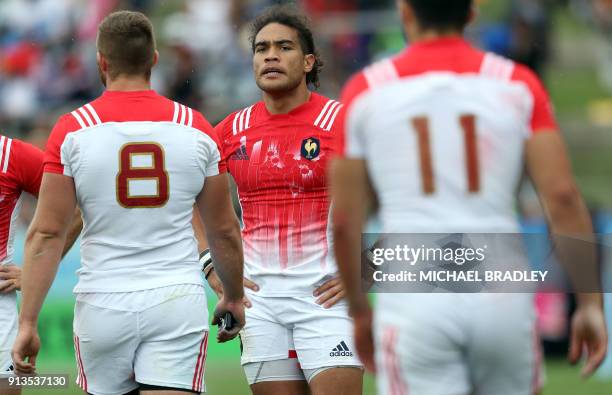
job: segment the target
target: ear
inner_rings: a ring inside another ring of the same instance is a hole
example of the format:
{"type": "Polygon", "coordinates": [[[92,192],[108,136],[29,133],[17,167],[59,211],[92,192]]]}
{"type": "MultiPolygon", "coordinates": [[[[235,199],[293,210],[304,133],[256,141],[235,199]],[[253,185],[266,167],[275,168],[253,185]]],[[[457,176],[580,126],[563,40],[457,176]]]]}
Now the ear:
{"type": "Polygon", "coordinates": [[[314,68],[316,61],[316,56],[312,54],[307,54],[309,55],[305,55],[304,62],[304,69],[305,73],[310,73],[314,68]]]}
{"type": "Polygon", "coordinates": [[[413,41],[418,36],[419,30],[418,21],[415,14],[413,9],[409,1],[405,0],[395,0],[399,11],[402,24],[407,37],[408,41],[413,41]]]}
{"type": "Polygon", "coordinates": [[[108,70],[108,64],[106,60],[103,55],[99,52],[97,52],[97,62],[100,68],[100,70],[104,72],[105,74],[108,70]]]}
{"type": "Polygon", "coordinates": [[[479,10],[477,4],[473,4],[473,5],[470,10],[470,16],[469,14],[467,25],[469,25],[473,23],[476,19],[479,13],[479,10]]]}
{"type": "Polygon", "coordinates": [[[156,50],[155,49],[153,61],[153,66],[157,65],[159,58],[159,52],[156,50]]]}
{"type": "Polygon", "coordinates": [[[405,27],[410,26],[414,23],[415,19],[414,12],[408,1],[404,0],[396,0],[396,2],[399,12],[402,23],[405,27]]]}

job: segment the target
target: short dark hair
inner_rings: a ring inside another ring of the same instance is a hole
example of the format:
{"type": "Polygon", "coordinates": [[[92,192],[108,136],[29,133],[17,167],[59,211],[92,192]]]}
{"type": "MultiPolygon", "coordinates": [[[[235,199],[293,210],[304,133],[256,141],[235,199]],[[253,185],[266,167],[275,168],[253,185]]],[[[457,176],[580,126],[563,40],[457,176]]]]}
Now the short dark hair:
{"type": "Polygon", "coordinates": [[[292,6],[274,6],[269,8],[256,18],[252,23],[250,30],[251,34],[249,39],[252,51],[255,52],[255,42],[257,34],[264,28],[270,24],[277,23],[294,29],[298,34],[300,46],[304,54],[311,54],[315,56],[315,63],[313,69],[306,76],[306,83],[316,88],[319,88],[319,76],[320,72],[323,67],[323,63],[316,48],[309,20],[304,16],[298,13],[292,6]]]}
{"type": "Polygon", "coordinates": [[[143,75],[149,80],[153,65],[156,46],[152,23],[145,15],[139,12],[127,11],[120,11],[109,14],[98,26],[97,49],[107,60],[109,68],[109,76],[112,80],[120,75],[143,75]]]}
{"type": "Polygon", "coordinates": [[[458,31],[462,31],[469,22],[471,11],[473,4],[473,0],[403,0],[408,2],[413,9],[421,29],[425,30],[432,29],[443,31],[453,30],[458,31]]]}

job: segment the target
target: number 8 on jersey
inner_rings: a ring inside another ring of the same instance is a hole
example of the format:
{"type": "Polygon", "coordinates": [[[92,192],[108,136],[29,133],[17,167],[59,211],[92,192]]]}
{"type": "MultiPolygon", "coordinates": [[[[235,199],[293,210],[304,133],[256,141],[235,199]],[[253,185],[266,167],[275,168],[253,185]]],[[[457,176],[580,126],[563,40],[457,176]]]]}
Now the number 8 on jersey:
{"type": "Polygon", "coordinates": [[[163,207],[167,202],[169,198],[169,178],[165,168],[164,152],[162,147],[158,144],[153,142],[144,142],[142,143],[130,143],[123,145],[119,151],[119,170],[116,180],[116,194],[118,203],[125,208],[154,208],[163,207]],[[156,183],[156,194],[148,195],[134,195],[130,194],[130,184],[154,179],[156,183]]]}

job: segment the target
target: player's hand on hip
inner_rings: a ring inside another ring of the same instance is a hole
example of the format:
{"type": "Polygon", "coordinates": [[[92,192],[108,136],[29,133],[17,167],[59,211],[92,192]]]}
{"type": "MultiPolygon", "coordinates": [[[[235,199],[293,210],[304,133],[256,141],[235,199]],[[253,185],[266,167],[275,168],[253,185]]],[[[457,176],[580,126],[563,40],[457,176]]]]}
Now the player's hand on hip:
{"type": "Polygon", "coordinates": [[[6,294],[21,289],[21,268],[15,265],[0,265],[0,293],[6,294]]]}
{"type": "Polygon", "coordinates": [[[358,355],[366,370],[374,373],[376,370],[374,354],[374,340],[372,326],[372,313],[371,309],[368,309],[353,315],[355,344],[358,355]]]}
{"type": "Polygon", "coordinates": [[[585,378],[594,373],[606,357],[608,341],[605,319],[601,306],[592,305],[588,305],[577,309],[572,319],[571,336],[569,354],[569,359],[572,364],[576,364],[586,350],[586,363],[582,371],[582,376],[585,378]]]}
{"type": "Polygon", "coordinates": [[[219,325],[226,322],[225,319],[227,313],[231,314],[231,327],[221,325],[217,335],[217,342],[222,343],[231,340],[236,337],[244,326],[245,320],[244,304],[243,300],[233,301],[228,300],[223,296],[219,301],[214,312],[212,324],[215,325],[219,325]]]}
{"type": "Polygon", "coordinates": [[[320,286],[314,291],[313,295],[318,298],[315,302],[327,309],[333,306],[346,296],[345,290],[342,281],[338,276],[329,280],[320,286]]]}
{"type": "Polygon", "coordinates": [[[219,278],[214,270],[212,270],[209,275],[208,274],[207,281],[208,283],[219,299],[222,299],[223,295],[223,287],[221,282],[219,278]]]}
{"type": "MultiPolygon", "coordinates": [[[[220,300],[223,296],[223,286],[220,280],[216,274],[214,269],[209,275],[207,280],[210,286],[220,300]]],[[[243,285],[244,283],[244,287],[256,292],[259,291],[259,286],[255,283],[248,279],[244,278],[243,285]]],[[[252,308],[252,303],[245,294],[243,300],[244,306],[248,308],[252,308]]]]}
{"type": "Polygon", "coordinates": [[[36,360],[40,347],[40,339],[37,331],[36,326],[20,325],[19,331],[13,346],[12,354],[15,370],[17,374],[33,374],[36,370],[36,360]]]}

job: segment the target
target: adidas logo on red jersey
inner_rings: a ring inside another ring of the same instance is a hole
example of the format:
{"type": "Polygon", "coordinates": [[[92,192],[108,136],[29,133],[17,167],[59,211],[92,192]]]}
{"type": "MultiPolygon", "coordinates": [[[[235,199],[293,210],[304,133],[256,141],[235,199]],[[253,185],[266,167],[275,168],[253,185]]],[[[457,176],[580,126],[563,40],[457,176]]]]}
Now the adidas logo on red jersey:
{"type": "Polygon", "coordinates": [[[248,160],[250,159],[245,146],[242,146],[234,152],[230,157],[230,160],[248,160]]]}

